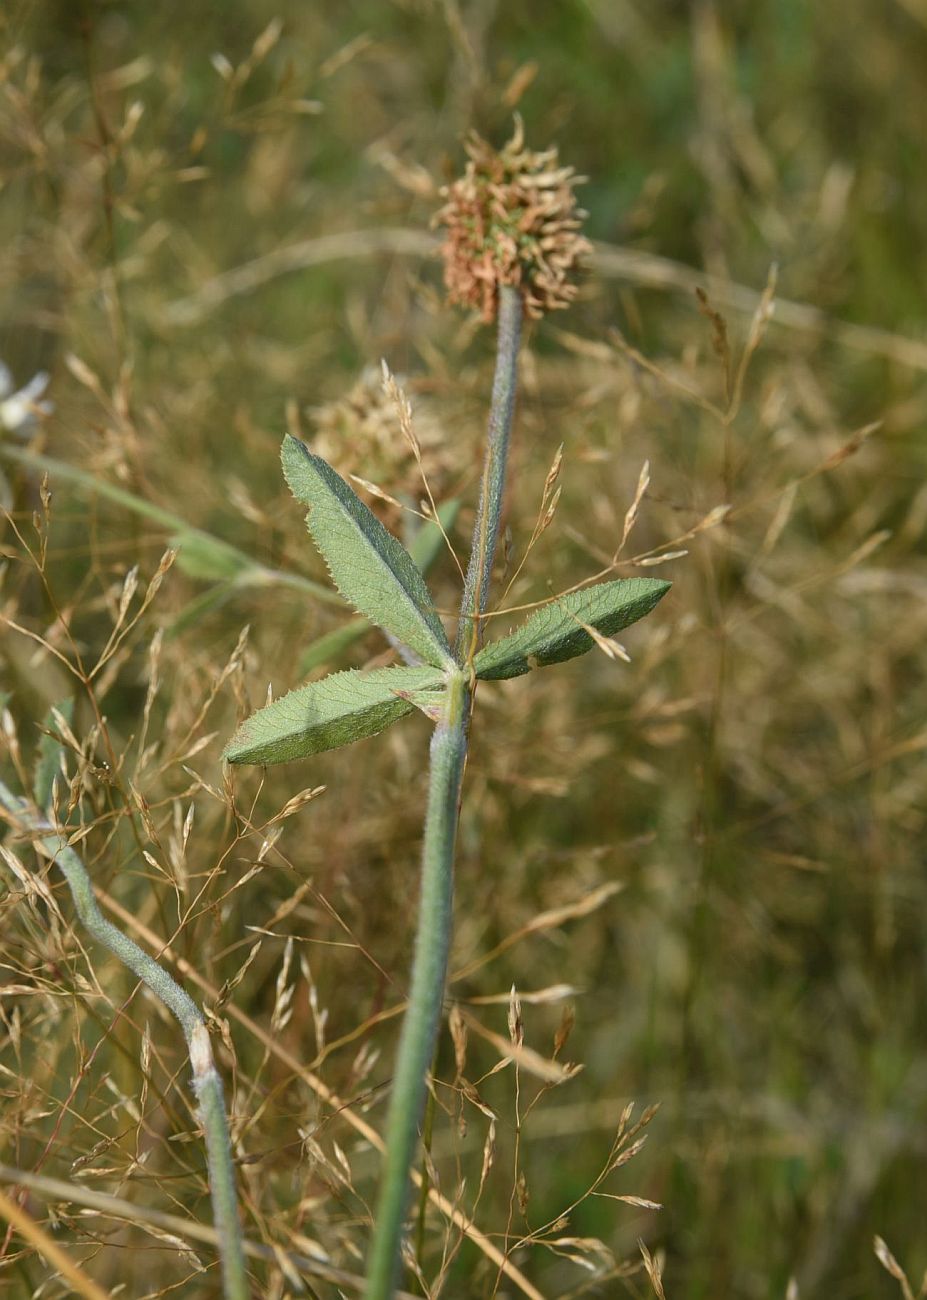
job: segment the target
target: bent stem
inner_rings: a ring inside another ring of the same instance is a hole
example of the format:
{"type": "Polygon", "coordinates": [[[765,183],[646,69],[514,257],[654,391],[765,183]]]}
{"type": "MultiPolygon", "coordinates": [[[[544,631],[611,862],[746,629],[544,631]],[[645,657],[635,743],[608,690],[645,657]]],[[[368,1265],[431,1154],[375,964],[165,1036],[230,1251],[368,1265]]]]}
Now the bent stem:
{"type": "Polygon", "coordinates": [[[426,1092],[426,1077],[433,1058],[443,1000],[452,928],[454,853],[473,693],[470,665],[480,639],[480,618],[485,611],[500,522],[509,442],[517,381],[517,363],[523,308],[518,290],[504,286],[500,293],[497,357],[479,502],[458,627],[456,654],[458,668],[448,673],[442,721],[436,726],[431,743],[428,800],[424,834],[418,927],[408,1005],[401,1035],[386,1126],[386,1151],[367,1272],[366,1300],[391,1300],[398,1282],[404,1221],[408,1203],[411,1170],[416,1153],[426,1092]]]}
{"type": "Polygon", "coordinates": [[[40,852],[59,867],[69,887],[77,915],[88,931],[138,977],[177,1018],[187,1042],[206,1147],[215,1230],[219,1241],[225,1300],[248,1300],[250,1293],[246,1274],[227,1117],[221,1079],[214,1065],[207,1027],[202,1012],[191,998],[154,959],[101,914],[90,878],[80,856],[70,847],[65,836],[0,782],[0,803],[31,838],[40,852]]]}

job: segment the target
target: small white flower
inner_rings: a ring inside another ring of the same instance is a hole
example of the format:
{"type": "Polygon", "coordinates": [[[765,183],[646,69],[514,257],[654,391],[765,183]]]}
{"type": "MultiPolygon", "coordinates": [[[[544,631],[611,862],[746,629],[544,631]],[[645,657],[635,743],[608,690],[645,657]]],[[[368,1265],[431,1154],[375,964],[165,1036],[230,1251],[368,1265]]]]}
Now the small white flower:
{"type": "Polygon", "coordinates": [[[34,426],[39,416],[49,414],[53,409],[53,403],[39,400],[49,384],[49,376],[44,370],[37,373],[18,391],[11,393],[13,382],[11,374],[7,366],[0,362],[0,430],[26,436],[34,426]]]}

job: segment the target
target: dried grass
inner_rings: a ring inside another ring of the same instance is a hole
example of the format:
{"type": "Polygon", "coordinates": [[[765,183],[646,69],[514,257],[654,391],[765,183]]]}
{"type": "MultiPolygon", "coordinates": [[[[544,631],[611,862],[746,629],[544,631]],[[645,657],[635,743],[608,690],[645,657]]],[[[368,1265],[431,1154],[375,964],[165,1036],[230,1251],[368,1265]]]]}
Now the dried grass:
{"type": "MultiPolygon", "coordinates": [[[[786,41],[771,8],[728,32],[711,3],[693,20],[593,2],[557,21],[550,59],[504,61],[530,34],[519,16],[454,5],[369,14],[366,25],[293,4],[274,21],[241,3],[234,21],[92,5],[85,30],[16,4],[0,18],[2,356],[18,376],[49,368],[55,408],[33,445],[232,543],[263,564],[324,580],[277,470],[286,405],[309,427],[319,407],[330,438],[362,369],[382,356],[409,379],[428,484],[472,502],[491,358],[472,323],[440,310],[422,166],[437,174],[477,107],[500,140],[514,104],[591,180],[582,197],[603,240],[565,328],[542,325],[527,340],[506,549],[490,636],[555,590],[659,566],[676,584],[656,616],[627,635],[630,666],[598,651],[573,667],[481,688],[461,842],[449,1024],[435,1068],[433,1127],[408,1289],[438,1295],[870,1295],[923,1274],[923,1004],[924,668],[923,309],[912,295],[924,187],[888,152],[874,121],[890,105],[899,139],[917,140],[924,100],[903,15],[861,18],[869,71],[850,78],[859,145],[848,180],[812,83],[747,96],[736,73],[749,42],[786,41]],[[610,127],[634,106],[661,132],[636,144],[610,127]],[[663,1103],[642,1149],[626,1099],[663,1103]],[[659,87],[693,131],[667,140],[659,87]],[[690,67],[693,91],[673,90],[662,50],[690,67]],[[891,206],[897,258],[872,222],[877,203],[891,206]],[[786,299],[762,295],[774,248],[786,299]],[[441,75],[448,107],[435,119],[432,79],[441,75]],[[589,85],[623,85],[621,104],[589,85]]],[[[302,769],[227,776],[217,758],[238,717],[297,680],[304,647],[348,617],[284,585],[244,588],[198,570],[157,521],[17,462],[3,462],[13,490],[0,598],[4,765],[27,784],[47,710],[73,700],[57,801],[94,876],[102,909],[166,962],[207,1007],[228,1092],[256,1288],[267,1297],[358,1290],[410,943],[427,723],[423,719],[302,769]]],[[[12,1296],[71,1294],[47,1261],[50,1240],[92,1286],[132,1295],[216,1296],[203,1155],[179,1034],[157,1004],[78,931],[56,872],[10,835],[0,870],[0,1176],[12,1205],[0,1276],[12,1296]]],[[[407,511],[427,496],[397,420],[371,398],[359,422],[382,459],[344,462],[407,511]]],[[[843,9],[818,8],[833,64],[850,68],[843,9]]],[[[433,570],[442,607],[453,607],[460,577],[448,555],[433,570]]],[[[338,663],[363,664],[391,653],[369,632],[338,663]]]]}

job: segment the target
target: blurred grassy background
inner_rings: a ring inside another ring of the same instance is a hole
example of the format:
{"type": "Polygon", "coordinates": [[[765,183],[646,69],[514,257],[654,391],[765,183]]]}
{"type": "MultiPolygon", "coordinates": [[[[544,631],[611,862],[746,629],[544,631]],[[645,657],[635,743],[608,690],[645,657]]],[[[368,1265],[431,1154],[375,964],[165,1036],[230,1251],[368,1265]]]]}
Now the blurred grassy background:
{"type": "MultiPolygon", "coordinates": [[[[564,442],[561,506],[507,600],[516,605],[577,582],[610,564],[645,459],[653,480],[617,572],[673,577],[674,591],[628,640],[630,666],[598,656],[480,691],[461,835],[452,997],[469,1016],[469,1043],[440,1049],[433,1163],[443,1192],[468,1210],[544,1296],[651,1294],[637,1239],[662,1259],[668,1298],[899,1295],[871,1248],[880,1232],[916,1283],[927,1267],[925,956],[925,376],[927,9],[922,0],[719,3],[465,0],[199,6],[9,0],[0,16],[0,355],[21,382],[47,368],[55,407],[32,447],[212,533],[267,568],[325,580],[279,472],[277,449],[287,421],[349,470],[414,503],[421,495],[390,410],[361,374],[382,357],[407,379],[439,497],[464,499],[454,539],[462,549],[475,490],[492,355],[488,334],[443,305],[428,221],[470,126],[502,143],[517,109],[534,148],[553,143],[580,173],[596,255],[576,307],[530,330],[510,489],[511,573],[523,553],[557,444],[564,442]],[[567,1006],[576,1020],[562,1056],[585,1070],[556,1089],[497,1064],[512,983],[523,996],[527,1044],[548,1057],[567,1006]],[[598,1189],[661,1202],[660,1212],[590,1194],[628,1099],[661,1104],[645,1148],[598,1189]],[[737,411],[727,400],[773,262],[781,302],[746,370],[737,411]],[[498,1117],[494,1159],[477,1196],[489,1118],[462,1089],[461,1072],[498,1117]],[[732,361],[717,354],[694,284],[725,317],[732,361]],[[634,558],[685,551],[651,571],[634,558]]],[[[411,947],[427,726],[416,718],[345,753],[224,781],[217,757],[238,716],[300,680],[306,648],[348,615],[279,580],[235,588],[214,551],[194,564],[190,539],[159,591],[97,671],[133,564],[145,589],[175,529],[50,470],[47,512],[36,467],[7,461],[14,506],[5,535],[1,677],[26,768],[50,704],[76,701],[69,779],[97,887],[201,972],[231,1087],[249,1235],[361,1274],[378,1159],[318,1082],[379,1128],[411,947]],[[288,798],[324,784],[325,793],[275,822],[288,798]]],[[[2,1162],[134,1201],[136,1224],[35,1193],[25,1203],[93,1277],[130,1295],[217,1295],[217,1281],[144,1218],[148,1207],[208,1220],[203,1164],[178,1032],[120,970],[65,923],[58,926],[3,866],[2,1162]]],[[[431,1206],[419,1254],[427,1292],[455,1297],[520,1294],[431,1206]]],[[[67,1293],[15,1235],[3,1248],[10,1295],[67,1293]]],[[[388,649],[374,633],[312,670],[381,661],[388,649]]],[[[260,1295],[298,1294],[284,1268],[255,1265],[260,1295]]],[[[443,606],[455,605],[456,571],[446,555],[432,569],[443,606]]],[[[309,1295],[337,1293],[306,1273],[309,1295]]]]}

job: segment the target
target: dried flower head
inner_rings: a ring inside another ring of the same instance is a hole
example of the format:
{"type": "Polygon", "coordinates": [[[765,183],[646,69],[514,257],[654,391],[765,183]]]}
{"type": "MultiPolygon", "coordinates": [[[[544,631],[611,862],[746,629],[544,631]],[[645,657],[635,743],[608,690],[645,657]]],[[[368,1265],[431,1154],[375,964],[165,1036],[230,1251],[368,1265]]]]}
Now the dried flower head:
{"type": "Polygon", "coordinates": [[[576,206],[574,187],[583,180],[569,167],[558,167],[556,148],[538,154],[525,148],[522,123],[517,117],[514,136],[499,152],[473,132],[465,144],[469,159],[463,176],[441,192],[447,201],[434,218],[434,224],[448,227],[442,250],[445,264],[445,281],[451,302],[478,308],[487,323],[496,317],[500,285],[520,286],[528,316],[539,317],[546,311],[566,307],[577,291],[570,278],[581,257],[592,248],[579,232],[585,213],[576,206]]]}

